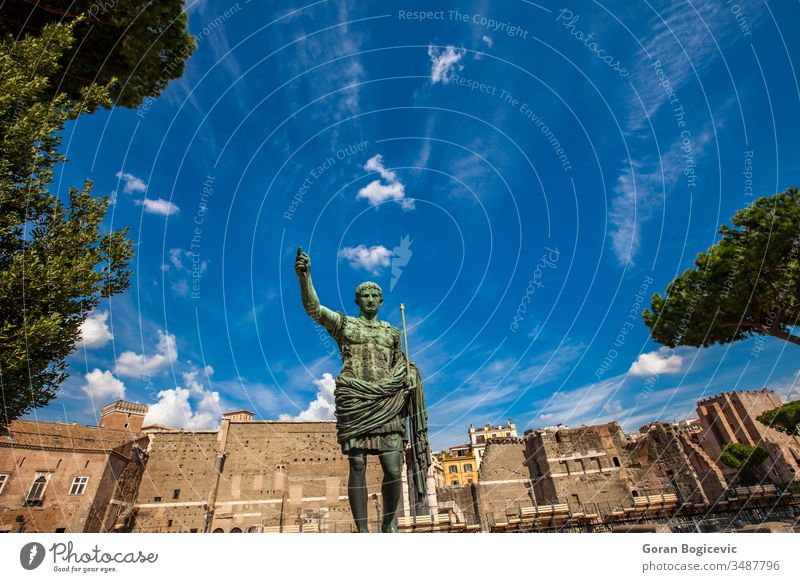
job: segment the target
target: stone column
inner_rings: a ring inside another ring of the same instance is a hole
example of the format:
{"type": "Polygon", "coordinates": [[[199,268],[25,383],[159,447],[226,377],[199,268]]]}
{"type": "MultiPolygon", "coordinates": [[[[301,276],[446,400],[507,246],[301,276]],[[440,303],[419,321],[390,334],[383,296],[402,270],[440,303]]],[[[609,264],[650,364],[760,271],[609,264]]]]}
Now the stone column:
{"type": "Polygon", "coordinates": [[[407,518],[411,517],[409,489],[409,480],[410,476],[406,461],[406,455],[405,452],[403,456],[402,473],[402,516],[407,518]]]}
{"type": "Polygon", "coordinates": [[[438,503],[436,491],[436,487],[433,463],[428,467],[426,481],[427,496],[426,497],[426,512],[429,514],[434,515],[438,514],[438,503]]]}

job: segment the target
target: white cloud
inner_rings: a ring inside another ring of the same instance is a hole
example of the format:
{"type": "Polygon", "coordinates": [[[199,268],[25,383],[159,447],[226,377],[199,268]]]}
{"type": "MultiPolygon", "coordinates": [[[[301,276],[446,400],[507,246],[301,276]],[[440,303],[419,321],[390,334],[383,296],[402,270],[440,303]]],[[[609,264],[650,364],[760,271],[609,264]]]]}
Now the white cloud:
{"type": "Polygon", "coordinates": [[[405,186],[399,180],[394,172],[385,168],[381,154],[376,154],[365,163],[364,169],[373,172],[378,172],[382,179],[372,181],[366,186],[360,189],[356,198],[364,198],[368,200],[370,204],[375,205],[387,200],[393,199],[401,203],[402,207],[407,210],[414,208],[414,201],[405,197],[405,186]]]}
{"type": "Polygon", "coordinates": [[[187,252],[180,248],[173,248],[168,251],[169,256],[169,260],[172,265],[177,269],[182,270],[184,267],[182,260],[182,256],[187,252]]]}
{"type": "Polygon", "coordinates": [[[362,244],[355,247],[346,247],[340,250],[339,256],[350,261],[350,266],[355,269],[360,268],[366,270],[375,275],[379,274],[381,269],[390,265],[390,260],[393,255],[392,251],[382,245],[378,245],[367,247],[362,244]]]}
{"type": "Polygon", "coordinates": [[[160,198],[156,199],[145,198],[141,201],[137,201],[137,204],[144,206],[144,212],[152,214],[156,214],[164,216],[170,216],[179,212],[179,207],[171,202],[160,198]]]}
{"type": "Polygon", "coordinates": [[[442,51],[436,49],[431,45],[428,49],[428,53],[431,59],[432,64],[431,71],[431,80],[432,84],[438,83],[447,84],[452,80],[457,66],[459,71],[464,68],[458,64],[465,53],[464,49],[457,49],[453,46],[449,45],[442,51]]]}
{"type": "Polygon", "coordinates": [[[159,330],[159,340],[156,347],[156,354],[149,356],[137,354],[131,351],[124,352],[118,356],[116,364],[117,372],[120,376],[131,377],[141,377],[145,375],[152,375],[157,373],[167,366],[175,362],[177,358],[176,339],[174,335],[165,333],[159,330]]]}
{"type": "Polygon", "coordinates": [[[632,365],[629,371],[629,375],[635,377],[641,377],[665,374],[673,374],[681,371],[683,360],[681,356],[674,354],[665,358],[667,352],[667,348],[660,348],[659,350],[639,355],[637,359],[632,365]]]}
{"type": "Polygon", "coordinates": [[[203,371],[194,369],[183,373],[184,386],[158,392],[158,402],[150,407],[144,421],[145,425],[152,424],[161,424],[177,428],[183,428],[193,430],[215,428],[219,423],[222,413],[219,392],[203,388],[198,378],[202,372],[207,378],[213,373],[213,369],[208,365],[203,371]],[[192,406],[193,401],[195,406],[193,411],[192,406]]]}
{"type": "Polygon", "coordinates": [[[482,37],[482,41],[489,47],[493,47],[493,39],[487,35],[483,35],[482,37]]]}
{"type": "Polygon", "coordinates": [[[117,172],[116,177],[123,181],[123,192],[127,193],[140,192],[145,192],[147,188],[147,184],[141,179],[129,173],[123,172],[117,172]]]}
{"type": "Polygon", "coordinates": [[[325,372],[320,379],[315,379],[314,382],[318,390],[316,399],[309,404],[308,408],[295,417],[283,414],[280,418],[284,420],[321,421],[334,420],[335,403],[334,398],[335,381],[332,374],[325,372]]]}
{"type": "Polygon", "coordinates": [[[102,347],[114,338],[106,322],[109,315],[106,311],[91,312],[81,325],[79,331],[81,338],[76,347],[81,347],[89,349],[102,347]]]}
{"type": "Polygon", "coordinates": [[[124,398],[125,394],[125,386],[121,381],[114,377],[109,370],[104,371],[96,368],[84,376],[87,384],[80,388],[96,403],[102,405],[115,400],[124,398]]]}

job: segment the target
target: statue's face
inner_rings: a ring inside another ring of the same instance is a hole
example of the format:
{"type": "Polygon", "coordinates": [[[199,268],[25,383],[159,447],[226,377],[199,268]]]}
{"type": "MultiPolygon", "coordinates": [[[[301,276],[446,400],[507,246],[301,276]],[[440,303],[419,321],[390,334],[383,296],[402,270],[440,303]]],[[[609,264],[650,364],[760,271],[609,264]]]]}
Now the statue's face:
{"type": "Polygon", "coordinates": [[[383,302],[382,294],[380,290],[372,288],[368,288],[362,290],[358,295],[356,302],[359,307],[361,314],[368,317],[373,317],[377,315],[379,309],[383,302]]]}

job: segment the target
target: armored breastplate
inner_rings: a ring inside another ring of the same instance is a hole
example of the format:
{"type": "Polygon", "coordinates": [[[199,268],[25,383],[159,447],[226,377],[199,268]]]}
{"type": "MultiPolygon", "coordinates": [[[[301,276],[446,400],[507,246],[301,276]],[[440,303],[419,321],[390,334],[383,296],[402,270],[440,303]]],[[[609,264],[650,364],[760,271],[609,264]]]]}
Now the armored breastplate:
{"type": "Polygon", "coordinates": [[[337,338],[343,362],[342,373],[361,379],[369,381],[378,381],[388,376],[395,362],[395,351],[398,345],[400,332],[385,322],[377,322],[373,324],[368,324],[359,319],[351,317],[345,317],[342,322],[342,328],[337,338]]]}

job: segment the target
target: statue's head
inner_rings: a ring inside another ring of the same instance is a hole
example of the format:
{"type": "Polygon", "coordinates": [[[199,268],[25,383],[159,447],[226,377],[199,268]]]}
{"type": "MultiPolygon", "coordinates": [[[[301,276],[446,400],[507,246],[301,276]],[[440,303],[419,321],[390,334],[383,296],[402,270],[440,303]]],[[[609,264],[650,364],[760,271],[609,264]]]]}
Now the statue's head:
{"type": "Polygon", "coordinates": [[[369,317],[373,317],[377,314],[379,309],[383,302],[382,291],[381,287],[375,282],[368,281],[360,284],[355,291],[355,302],[359,307],[361,314],[369,317]]]}

